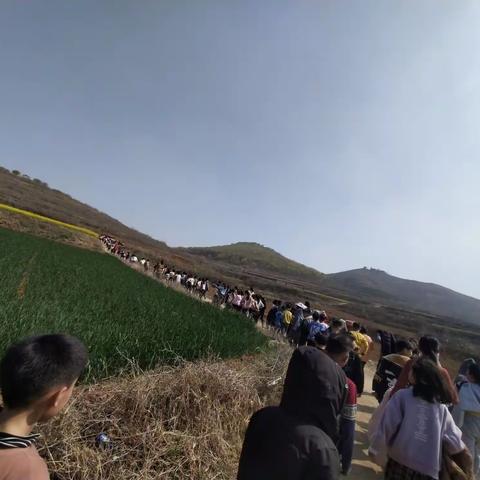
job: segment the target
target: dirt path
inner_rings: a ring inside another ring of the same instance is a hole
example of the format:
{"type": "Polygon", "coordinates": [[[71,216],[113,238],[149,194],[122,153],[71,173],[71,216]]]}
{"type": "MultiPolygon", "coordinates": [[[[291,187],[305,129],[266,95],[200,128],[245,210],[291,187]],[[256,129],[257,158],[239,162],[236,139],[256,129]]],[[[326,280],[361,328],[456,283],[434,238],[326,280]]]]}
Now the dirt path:
{"type": "Polygon", "coordinates": [[[382,469],[378,466],[370,461],[368,455],[368,439],[367,434],[368,424],[372,414],[378,406],[377,401],[371,392],[372,379],[374,374],[375,366],[373,362],[369,362],[365,369],[365,391],[358,401],[358,409],[356,425],[354,459],[352,463],[352,471],[349,477],[356,480],[378,480],[382,478],[382,469]]]}

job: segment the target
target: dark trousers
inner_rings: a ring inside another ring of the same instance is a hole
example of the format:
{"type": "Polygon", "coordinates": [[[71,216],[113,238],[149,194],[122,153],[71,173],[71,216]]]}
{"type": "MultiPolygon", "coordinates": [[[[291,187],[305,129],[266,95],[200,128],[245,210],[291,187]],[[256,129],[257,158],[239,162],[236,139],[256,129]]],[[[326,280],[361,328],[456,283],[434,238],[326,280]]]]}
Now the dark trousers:
{"type": "Polygon", "coordinates": [[[342,471],[347,473],[350,468],[352,461],[354,445],[355,427],[355,420],[341,418],[340,423],[340,439],[338,445],[339,453],[341,457],[342,471]]]}

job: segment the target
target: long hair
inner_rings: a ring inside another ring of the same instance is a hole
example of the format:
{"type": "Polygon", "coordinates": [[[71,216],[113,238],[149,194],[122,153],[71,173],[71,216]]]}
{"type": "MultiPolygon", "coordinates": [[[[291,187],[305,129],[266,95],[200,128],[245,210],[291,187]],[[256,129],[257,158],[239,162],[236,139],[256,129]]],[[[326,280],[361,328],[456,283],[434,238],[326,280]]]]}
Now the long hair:
{"type": "Polygon", "coordinates": [[[480,384],[480,365],[475,363],[473,364],[471,364],[468,369],[468,373],[472,378],[476,384],[480,384]]]}
{"type": "Polygon", "coordinates": [[[418,347],[422,355],[426,357],[438,365],[438,355],[440,351],[440,343],[438,339],[432,336],[424,336],[419,339],[418,347]]]}
{"type": "Polygon", "coordinates": [[[412,371],[415,382],[413,386],[413,393],[414,397],[419,397],[430,403],[440,403],[449,404],[453,402],[453,398],[448,385],[437,363],[436,363],[424,356],[415,361],[412,367],[412,371]]]}

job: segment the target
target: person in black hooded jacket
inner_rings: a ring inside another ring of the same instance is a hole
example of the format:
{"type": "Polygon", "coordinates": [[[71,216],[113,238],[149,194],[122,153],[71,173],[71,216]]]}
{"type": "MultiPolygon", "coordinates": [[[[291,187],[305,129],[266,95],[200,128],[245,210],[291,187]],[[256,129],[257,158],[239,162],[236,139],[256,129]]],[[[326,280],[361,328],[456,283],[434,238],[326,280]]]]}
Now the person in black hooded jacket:
{"type": "MultiPolygon", "coordinates": [[[[261,409],[252,416],[246,434],[240,459],[237,480],[336,480],[340,473],[340,462],[336,444],[338,440],[338,418],[342,410],[347,392],[346,377],[343,371],[329,355],[315,348],[306,346],[295,350],[290,361],[286,377],[280,406],[261,409]]],[[[346,341],[344,355],[348,356],[348,345],[346,341]]]]}

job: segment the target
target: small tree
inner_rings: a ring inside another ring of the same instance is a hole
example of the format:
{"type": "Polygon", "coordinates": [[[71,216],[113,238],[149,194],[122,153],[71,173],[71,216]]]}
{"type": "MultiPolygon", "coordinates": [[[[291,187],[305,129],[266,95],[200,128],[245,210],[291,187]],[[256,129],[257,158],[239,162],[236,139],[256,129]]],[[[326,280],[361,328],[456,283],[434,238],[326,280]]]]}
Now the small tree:
{"type": "Polygon", "coordinates": [[[17,170],[12,170],[12,174],[17,175],[17,176],[21,174],[21,172],[17,170]]]}

